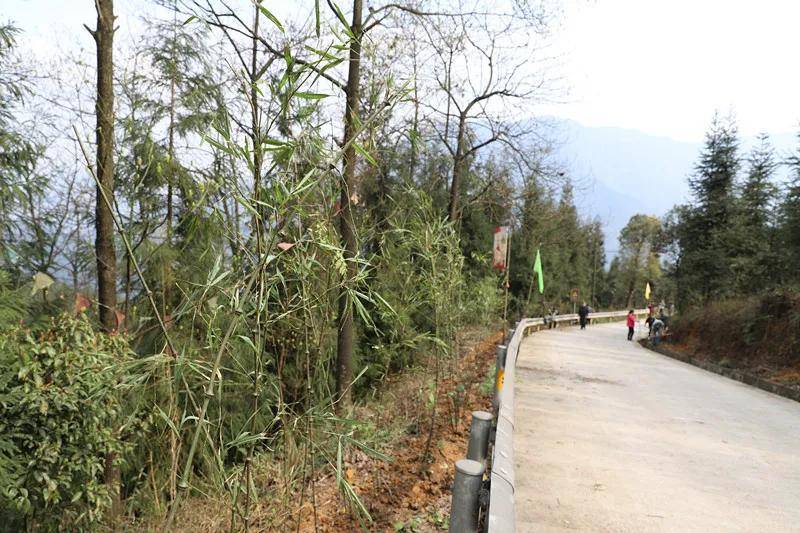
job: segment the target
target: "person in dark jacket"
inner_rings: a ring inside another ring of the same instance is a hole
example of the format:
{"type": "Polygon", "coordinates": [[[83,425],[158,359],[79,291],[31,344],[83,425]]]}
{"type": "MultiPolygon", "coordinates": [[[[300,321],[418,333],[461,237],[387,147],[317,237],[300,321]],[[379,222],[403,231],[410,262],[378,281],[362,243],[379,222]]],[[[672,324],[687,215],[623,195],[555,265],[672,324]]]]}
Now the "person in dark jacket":
{"type": "Polygon", "coordinates": [[[645,322],[648,327],[648,336],[652,335],[652,330],[653,322],[656,320],[654,316],[650,315],[646,318],[645,322]]]}
{"type": "Polygon", "coordinates": [[[578,312],[581,330],[586,328],[586,326],[589,313],[589,308],[585,301],[579,309],[578,312]]]}

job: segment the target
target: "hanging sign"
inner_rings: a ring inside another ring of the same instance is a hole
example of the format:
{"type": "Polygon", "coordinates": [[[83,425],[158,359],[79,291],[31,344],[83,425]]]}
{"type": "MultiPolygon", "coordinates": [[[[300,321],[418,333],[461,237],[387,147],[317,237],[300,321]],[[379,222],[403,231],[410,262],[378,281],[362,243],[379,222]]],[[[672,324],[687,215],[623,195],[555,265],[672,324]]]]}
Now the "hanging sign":
{"type": "Polygon", "coordinates": [[[502,271],[506,269],[506,264],[508,241],[509,230],[508,226],[498,226],[495,230],[494,234],[493,257],[493,267],[502,271]]]}

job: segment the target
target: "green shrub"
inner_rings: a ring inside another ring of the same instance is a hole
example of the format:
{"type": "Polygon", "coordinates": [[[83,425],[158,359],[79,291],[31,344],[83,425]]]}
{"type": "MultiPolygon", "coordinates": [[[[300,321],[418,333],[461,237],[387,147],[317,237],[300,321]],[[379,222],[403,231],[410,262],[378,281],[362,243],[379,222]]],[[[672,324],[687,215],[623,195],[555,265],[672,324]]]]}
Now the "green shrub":
{"type": "MultiPolygon", "coordinates": [[[[447,354],[456,330],[461,326],[464,307],[462,301],[465,296],[465,276],[457,231],[452,222],[447,221],[435,208],[431,198],[425,192],[408,189],[394,199],[394,209],[384,222],[386,227],[381,237],[379,254],[373,259],[374,269],[372,288],[389,305],[375,305],[370,311],[376,326],[376,332],[365,329],[358,355],[359,366],[366,367],[365,384],[374,383],[390,372],[399,370],[417,363],[417,356],[423,351],[433,348],[447,354]]],[[[473,310],[475,316],[485,316],[485,311],[473,310]]],[[[484,302],[482,297],[470,309],[475,309],[484,302]]]]}
{"type": "Polygon", "coordinates": [[[104,484],[104,465],[106,454],[111,453],[121,456],[123,446],[121,434],[123,414],[119,386],[121,373],[131,354],[124,338],[95,332],[87,320],[63,316],[54,320],[50,328],[37,335],[19,326],[0,332],[0,473],[0,519],[13,528],[56,530],[92,529],[100,523],[110,502],[109,492],[104,484]]]}

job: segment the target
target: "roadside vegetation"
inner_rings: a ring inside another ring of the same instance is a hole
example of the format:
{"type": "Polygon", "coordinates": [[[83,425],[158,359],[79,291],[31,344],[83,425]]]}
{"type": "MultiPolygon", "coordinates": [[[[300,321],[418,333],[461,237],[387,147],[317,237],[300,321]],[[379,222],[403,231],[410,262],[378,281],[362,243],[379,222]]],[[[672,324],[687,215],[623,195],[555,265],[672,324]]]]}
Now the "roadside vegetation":
{"type": "Polygon", "coordinates": [[[652,301],[674,306],[678,314],[671,319],[669,340],[679,349],[697,358],[706,359],[727,367],[744,370],[784,384],[798,384],[800,366],[798,296],[800,292],[800,180],[800,136],[797,148],[790,154],[777,154],[766,135],[759,136],[757,145],[748,153],[742,154],[734,118],[716,115],[706,136],[705,144],[689,182],[694,196],[689,203],[677,206],[662,219],[640,215],[633,217],[620,236],[623,252],[611,265],[611,270],[634,263],[640,266],[636,285],[639,302],[644,302],[644,283],[649,283],[653,289],[652,301]]]}
{"type": "Polygon", "coordinates": [[[449,2],[424,12],[414,3],[306,2],[298,19],[283,19],[262,2],[152,2],[135,27],[141,33],[126,43],[117,30],[113,0],[99,0],[82,56],[39,60],[26,47],[24,28],[0,26],[0,518],[10,530],[101,530],[119,525],[156,530],[257,530],[445,527],[452,459],[461,454],[469,409],[487,405],[477,386],[485,379],[505,306],[503,275],[490,267],[493,230],[501,224],[512,227],[512,273],[507,318],[572,306],[570,291],[603,294],[605,256],[599,222],[585,219],[574,205],[572,180],[549,159],[550,148],[539,124],[526,111],[553,92],[542,50],[553,21],[546,2],[498,3],[496,11],[454,10],[449,2]],[[531,269],[536,249],[542,250],[549,291],[535,294],[531,269]],[[491,73],[488,85],[467,63],[491,73]]]}
{"type": "Polygon", "coordinates": [[[154,530],[445,529],[452,460],[462,454],[470,409],[487,407],[496,334],[519,317],[570,311],[584,299],[596,310],[642,304],[644,283],[685,313],[688,333],[693,310],[707,304],[753,321],[744,340],[754,359],[767,361],[764,343],[783,333],[787,348],[769,355],[769,364],[790,364],[797,338],[796,265],[800,259],[800,158],[789,158],[794,180],[782,191],[770,181],[777,161],[766,144],[749,157],[746,180],[740,181],[734,126],[715,121],[692,184],[697,198],[663,220],[641,214],[620,235],[621,248],[608,266],[601,223],[579,212],[574,198],[581,185],[552,159],[546,124],[536,119],[536,105],[559,93],[546,52],[558,6],[548,1],[495,2],[475,10],[453,2],[304,2],[286,17],[265,2],[152,1],[123,39],[113,0],[96,0],[97,18],[78,57],[36,58],[22,28],[0,21],[0,518],[4,527],[18,531],[103,530],[119,526],[154,530]],[[511,227],[509,280],[490,266],[495,227],[511,227]],[[539,250],[547,288],[540,294],[532,270],[539,250]]]}
{"type": "Polygon", "coordinates": [[[768,380],[784,385],[800,387],[800,297],[796,291],[777,291],[766,295],[732,299],[691,310],[681,315],[672,329],[671,347],[687,354],[704,359],[724,367],[746,371],[768,380]]]}

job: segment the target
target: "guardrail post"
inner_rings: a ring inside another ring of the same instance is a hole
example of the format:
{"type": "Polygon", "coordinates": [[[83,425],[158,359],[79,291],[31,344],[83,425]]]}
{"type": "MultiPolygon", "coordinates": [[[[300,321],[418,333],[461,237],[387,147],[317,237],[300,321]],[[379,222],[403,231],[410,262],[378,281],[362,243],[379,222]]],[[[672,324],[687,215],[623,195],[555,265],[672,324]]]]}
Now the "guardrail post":
{"type": "Polygon", "coordinates": [[[472,417],[467,454],[467,459],[479,462],[483,465],[487,456],[489,439],[493,418],[492,414],[484,411],[472,411],[472,417]]]}
{"type": "Polygon", "coordinates": [[[463,459],[456,462],[456,470],[452,494],[449,533],[477,533],[479,525],[479,495],[482,483],[484,468],[482,463],[468,459],[463,459]]]}
{"type": "Polygon", "coordinates": [[[502,389],[504,377],[504,372],[507,350],[507,345],[498,345],[496,349],[496,366],[494,390],[495,393],[493,402],[496,409],[499,405],[499,394],[502,389]]]}

